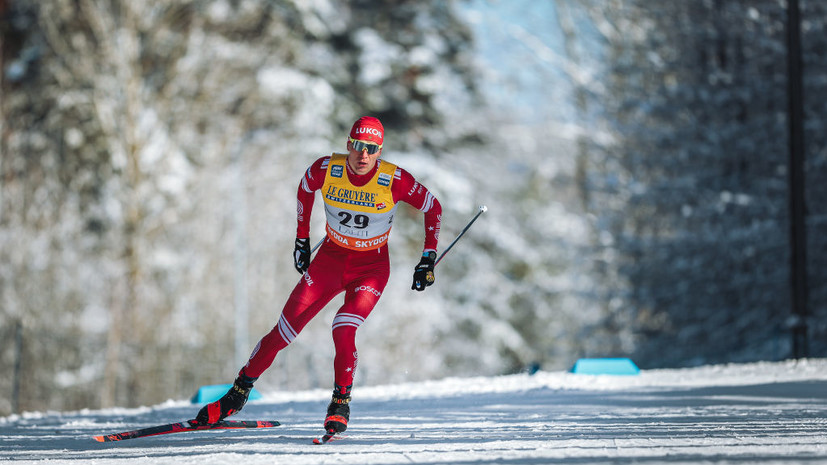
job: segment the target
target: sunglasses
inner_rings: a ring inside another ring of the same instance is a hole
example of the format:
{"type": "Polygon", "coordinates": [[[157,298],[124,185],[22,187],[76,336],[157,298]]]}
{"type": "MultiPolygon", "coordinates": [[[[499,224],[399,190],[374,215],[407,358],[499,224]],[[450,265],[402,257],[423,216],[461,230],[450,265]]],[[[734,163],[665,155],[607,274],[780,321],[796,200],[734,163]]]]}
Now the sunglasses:
{"type": "Polygon", "coordinates": [[[355,139],[349,138],[350,142],[354,150],[360,152],[367,149],[368,154],[372,155],[376,153],[381,149],[382,145],[378,145],[373,143],[370,143],[355,139]]]}

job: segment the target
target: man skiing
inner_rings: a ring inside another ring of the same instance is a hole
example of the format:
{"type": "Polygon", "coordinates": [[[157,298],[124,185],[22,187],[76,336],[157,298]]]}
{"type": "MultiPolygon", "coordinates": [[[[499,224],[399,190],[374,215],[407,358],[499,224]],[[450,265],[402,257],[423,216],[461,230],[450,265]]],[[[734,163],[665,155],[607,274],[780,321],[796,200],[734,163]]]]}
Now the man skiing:
{"type": "Polygon", "coordinates": [[[381,159],[385,128],[377,118],[366,116],[358,119],[352,126],[347,143],[348,154],[332,154],[318,159],[308,168],[298,187],[297,230],[294,253],[294,267],[303,276],[292,292],[275,327],[259,341],[245,366],[241,368],[232,387],[221,399],[203,407],[195,418],[198,423],[214,423],[241,411],[256,380],[273,362],[278,352],[287,346],[333,297],[344,291],[344,303],[338,310],[332,324],[332,335],[335,348],[333,394],[324,423],[325,431],[331,435],[346,430],[350,412],[349,405],[357,360],[355,341],[356,331],[369,315],[381,296],[389,277],[388,238],[398,202],[406,202],[424,213],[425,238],[422,257],[414,269],[412,289],[421,291],[434,283],[434,270],[442,210],[439,201],[407,171],[381,159]],[[326,217],[326,239],[311,262],[310,235],[310,220],[315,194],[320,189],[322,193],[326,217]]]}

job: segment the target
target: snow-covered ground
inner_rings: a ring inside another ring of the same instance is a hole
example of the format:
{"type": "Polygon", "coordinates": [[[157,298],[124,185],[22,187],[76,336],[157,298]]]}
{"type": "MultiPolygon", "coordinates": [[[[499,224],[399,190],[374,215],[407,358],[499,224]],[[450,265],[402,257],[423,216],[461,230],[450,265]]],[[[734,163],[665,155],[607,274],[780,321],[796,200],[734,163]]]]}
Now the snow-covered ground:
{"type": "Polygon", "coordinates": [[[328,463],[363,464],[425,463],[429,464],[652,463],[827,463],[827,359],[797,361],[702,367],[693,369],[643,371],[638,376],[593,376],[554,372],[486,378],[449,379],[423,383],[358,388],[354,393],[351,424],[346,440],[322,446],[311,445],[311,438],[318,435],[329,392],[264,393],[264,399],[248,404],[237,419],[277,419],[284,424],[276,429],[184,433],[110,443],[95,443],[92,436],[192,418],[197,408],[184,401],[170,401],[155,407],[90,411],[29,413],[0,418],[0,461],[101,464],[305,464],[328,463]]]}

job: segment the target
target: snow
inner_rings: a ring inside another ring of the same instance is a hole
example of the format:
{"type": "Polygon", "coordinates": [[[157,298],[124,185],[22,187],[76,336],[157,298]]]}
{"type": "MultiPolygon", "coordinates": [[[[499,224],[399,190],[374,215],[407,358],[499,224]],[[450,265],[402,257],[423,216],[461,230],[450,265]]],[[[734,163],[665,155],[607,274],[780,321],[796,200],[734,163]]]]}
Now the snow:
{"type": "Polygon", "coordinates": [[[237,419],[277,419],[284,424],[276,429],[183,433],[111,443],[96,443],[91,436],[178,421],[194,415],[196,407],[184,401],[168,401],[155,407],[69,412],[32,412],[0,418],[0,460],[17,463],[164,464],[195,462],[202,464],[242,463],[246,465],[279,463],[302,464],[331,463],[376,464],[419,463],[440,464],[483,463],[512,464],[565,463],[575,464],[649,462],[654,463],[827,463],[827,358],[795,361],[709,366],[688,369],[644,370],[637,376],[595,376],[552,371],[483,378],[456,378],[411,384],[364,387],[355,389],[350,429],[345,440],[322,446],[311,445],[311,438],[318,434],[329,394],[326,390],[266,393],[262,400],[249,403],[237,419]]]}

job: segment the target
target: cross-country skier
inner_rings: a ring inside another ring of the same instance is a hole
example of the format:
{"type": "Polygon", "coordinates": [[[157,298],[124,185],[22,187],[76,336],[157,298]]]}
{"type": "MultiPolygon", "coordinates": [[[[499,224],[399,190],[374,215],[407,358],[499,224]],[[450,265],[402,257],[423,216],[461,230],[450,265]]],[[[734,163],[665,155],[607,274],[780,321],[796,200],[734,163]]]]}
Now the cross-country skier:
{"type": "Polygon", "coordinates": [[[324,428],[330,434],[345,431],[349,419],[351,392],[357,361],[355,334],[379,300],[389,278],[389,259],[387,243],[398,201],[406,202],[424,213],[425,240],[421,259],[414,269],[412,289],[420,291],[433,284],[437,245],[441,222],[441,205],[435,197],[406,170],[380,159],[385,129],[377,118],[365,116],[354,122],[347,141],[348,154],[334,154],[320,158],[308,168],[298,187],[297,233],[294,254],[294,266],[302,276],[287,301],[276,326],[259,341],[245,366],[240,370],[232,388],[220,399],[202,408],[195,419],[200,423],[215,423],[242,410],[255,381],[273,362],[278,352],[287,346],[333,297],[344,292],[344,303],[338,310],[332,324],[332,335],[335,348],[333,396],[324,422],[324,428]],[[311,262],[310,235],[310,219],[315,193],[319,189],[322,194],[327,222],[324,242],[311,262]]]}

